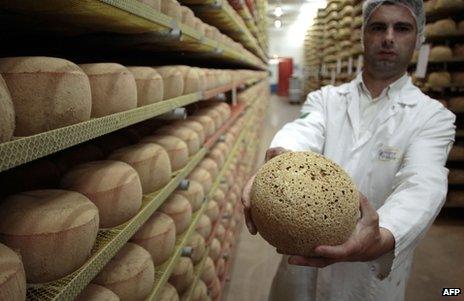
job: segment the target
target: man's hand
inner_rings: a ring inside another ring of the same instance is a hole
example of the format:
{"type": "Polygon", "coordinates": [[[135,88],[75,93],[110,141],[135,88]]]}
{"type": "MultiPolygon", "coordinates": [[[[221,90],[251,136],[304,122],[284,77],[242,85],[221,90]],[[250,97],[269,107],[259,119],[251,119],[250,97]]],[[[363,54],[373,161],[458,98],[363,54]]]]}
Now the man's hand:
{"type": "MultiPolygon", "coordinates": [[[[253,175],[248,181],[244,188],[241,200],[244,207],[244,212],[246,224],[249,231],[252,235],[257,234],[257,230],[256,226],[253,221],[251,216],[250,201],[250,194],[253,182],[256,175],[253,175]]],[[[281,147],[271,148],[267,150],[265,158],[265,162],[269,161],[272,158],[289,151],[281,147]]]]}
{"type": "Polygon", "coordinates": [[[360,193],[360,204],[361,216],[353,233],[345,243],[337,246],[319,246],[315,248],[316,257],[291,256],[288,263],[292,264],[322,268],[334,263],[339,262],[370,261],[376,259],[394,249],[395,242],[393,236],[389,230],[379,227],[379,218],[377,212],[368,201],[367,198],[360,193]]]}

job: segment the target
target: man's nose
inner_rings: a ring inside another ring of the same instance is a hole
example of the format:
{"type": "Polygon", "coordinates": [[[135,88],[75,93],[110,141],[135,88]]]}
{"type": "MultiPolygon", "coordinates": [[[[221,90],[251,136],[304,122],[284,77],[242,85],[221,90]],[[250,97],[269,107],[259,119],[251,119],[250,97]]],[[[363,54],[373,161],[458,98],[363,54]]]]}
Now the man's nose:
{"type": "Polygon", "coordinates": [[[385,32],[384,41],[382,42],[386,45],[384,46],[390,46],[394,44],[394,31],[393,27],[388,27],[386,31],[385,32]]]}

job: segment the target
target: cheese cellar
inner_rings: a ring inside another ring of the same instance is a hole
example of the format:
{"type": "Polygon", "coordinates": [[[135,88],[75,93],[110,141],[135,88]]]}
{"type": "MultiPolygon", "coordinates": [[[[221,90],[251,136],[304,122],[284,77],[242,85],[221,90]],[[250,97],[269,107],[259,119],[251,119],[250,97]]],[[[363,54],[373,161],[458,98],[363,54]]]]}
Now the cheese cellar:
{"type": "Polygon", "coordinates": [[[1,45],[0,50],[0,301],[33,300],[287,301],[390,300],[436,300],[444,296],[460,298],[464,289],[464,164],[464,0],[84,0],[0,1],[1,45]]]}

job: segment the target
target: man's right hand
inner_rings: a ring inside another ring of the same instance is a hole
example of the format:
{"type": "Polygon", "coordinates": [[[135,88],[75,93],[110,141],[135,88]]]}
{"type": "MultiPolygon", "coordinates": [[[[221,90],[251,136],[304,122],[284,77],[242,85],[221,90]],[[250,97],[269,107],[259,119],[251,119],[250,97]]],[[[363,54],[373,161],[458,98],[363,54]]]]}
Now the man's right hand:
{"type": "MultiPolygon", "coordinates": [[[[252,235],[257,234],[257,229],[252,219],[251,213],[250,200],[250,194],[253,182],[256,175],[255,173],[249,180],[245,186],[243,191],[241,200],[244,207],[244,212],[246,224],[249,231],[252,235]]],[[[277,147],[275,148],[271,148],[266,151],[265,160],[266,162],[275,157],[289,151],[289,150],[285,149],[281,147],[277,147]]]]}

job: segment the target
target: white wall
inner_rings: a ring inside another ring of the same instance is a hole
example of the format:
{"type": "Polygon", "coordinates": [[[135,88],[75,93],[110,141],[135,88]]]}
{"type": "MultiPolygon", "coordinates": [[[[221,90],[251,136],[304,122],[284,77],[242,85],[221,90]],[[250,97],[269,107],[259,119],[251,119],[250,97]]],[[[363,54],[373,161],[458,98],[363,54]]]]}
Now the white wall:
{"type": "Polygon", "coordinates": [[[326,0],[321,0],[319,1],[314,1],[302,4],[299,8],[299,12],[298,17],[289,24],[284,23],[282,27],[278,29],[274,27],[272,23],[270,24],[268,29],[269,41],[269,54],[271,57],[275,55],[282,57],[292,57],[294,64],[298,68],[297,73],[301,75],[304,58],[303,59],[304,51],[304,40],[307,29],[311,26],[317,13],[318,8],[326,7],[326,0]]]}

